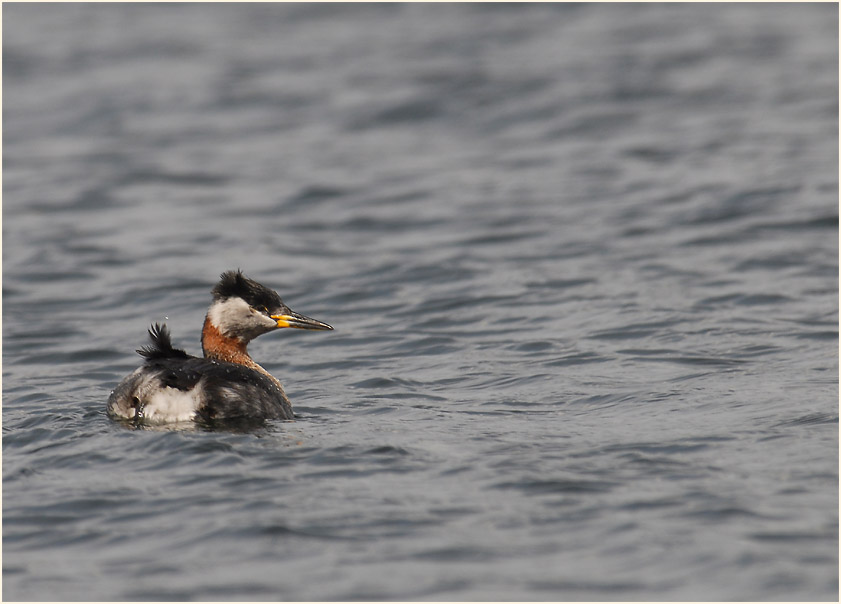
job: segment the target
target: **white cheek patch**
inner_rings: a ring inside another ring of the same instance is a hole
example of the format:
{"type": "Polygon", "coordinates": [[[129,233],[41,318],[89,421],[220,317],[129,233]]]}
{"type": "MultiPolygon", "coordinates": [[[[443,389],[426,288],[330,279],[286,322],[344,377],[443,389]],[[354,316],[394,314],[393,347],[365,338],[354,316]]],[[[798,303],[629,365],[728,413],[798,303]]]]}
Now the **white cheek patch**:
{"type": "Polygon", "coordinates": [[[259,324],[267,328],[272,328],[277,326],[277,322],[264,314],[259,312],[255,312],[254,317],[258,320],[259,324]]]}
{"type": "Polygon", "coordinates": [[[210,308],[208,313],[211,323],[224,333],[230,332],[230,326],[240,326],[248,324],[251,319],[251,310],[248,304],[240,298],[229,298],[223,301],[215,302],[210,308]]]}
{"type": "Polygon", "coordinates": [[[249,340],[259,335],[277,327],[276,321],[270,318],[264,314],[253,309],[242,298],[229,298],[223,301],[216,302],[209,308],[208,315],[211,322],[222,334],[227,336],[244,337],[249,340]]]}

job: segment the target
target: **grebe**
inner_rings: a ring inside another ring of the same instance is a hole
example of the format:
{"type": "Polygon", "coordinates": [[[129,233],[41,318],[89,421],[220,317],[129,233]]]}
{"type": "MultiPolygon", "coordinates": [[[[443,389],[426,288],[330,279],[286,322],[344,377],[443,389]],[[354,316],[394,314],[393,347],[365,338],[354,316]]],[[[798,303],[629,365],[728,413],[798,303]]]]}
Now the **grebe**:
{"type": "Polygon", "coordinates": [[[246,277],[239,271],[224,271],[219,282],[212,290],[213,299],[204,322],[201,339],[204,358],[195,357],[173,347],[167,326],[156,324],[148,330],[152,344],[136,351],[146,359],[144,364],[121,382],[110,395],[107,408],[108,414],[113,417],[154,424],[194,420],[269,419],[294,419],[292,408],[280,382],[252,359],[246,349],[248,343],[257,336],[281,328],[294,328],[314,330],[333,330],[330,325],[293,312],[283,302],[276,292],[246,277]]]}

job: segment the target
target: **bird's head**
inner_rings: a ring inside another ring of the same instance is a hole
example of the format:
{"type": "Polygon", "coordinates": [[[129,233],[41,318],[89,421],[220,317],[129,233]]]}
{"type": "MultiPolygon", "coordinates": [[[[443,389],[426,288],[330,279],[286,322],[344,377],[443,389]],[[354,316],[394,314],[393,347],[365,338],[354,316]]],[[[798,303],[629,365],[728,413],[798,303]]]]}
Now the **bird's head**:
{"type": "Polygon", "coordinates": [[[206,318],[222,335],[238,339],[245,344],[259,335],[281,328],[293,328],[313,330],[333,330],[330,325],[294,312],[285,304],[276,292],[243,275],[240,270],[222,273],[220,280],[212,290],[213,299],[206,318]]]}

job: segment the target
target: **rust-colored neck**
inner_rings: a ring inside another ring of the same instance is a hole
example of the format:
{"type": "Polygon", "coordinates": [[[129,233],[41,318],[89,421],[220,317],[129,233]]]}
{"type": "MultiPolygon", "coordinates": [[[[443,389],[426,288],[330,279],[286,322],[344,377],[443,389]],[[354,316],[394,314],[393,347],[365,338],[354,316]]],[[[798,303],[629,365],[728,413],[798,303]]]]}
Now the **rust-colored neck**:
{"type": "Polygon", "coordinates": [[[269,377],[279,388],[282,396],[286,396],[279,381],[251,358],[246,349],[247,343],[235,338],[223,335],[216,326],[211,323],[210,319],[206,316],[202,331],[202,346],[204,357],[209,359],[240,364],[260,372],[269,377]]]}
{"type": "Polygon", "coordinates": [[[214,359],[222,361],[245,365],[253,368],[257,365],[249,355],[246,348],[247,344],[239,339],[223,335],[216,326],[211,323],[210,319],[206,316],[202,331],[202,347],[205,358],[214,359]]]}

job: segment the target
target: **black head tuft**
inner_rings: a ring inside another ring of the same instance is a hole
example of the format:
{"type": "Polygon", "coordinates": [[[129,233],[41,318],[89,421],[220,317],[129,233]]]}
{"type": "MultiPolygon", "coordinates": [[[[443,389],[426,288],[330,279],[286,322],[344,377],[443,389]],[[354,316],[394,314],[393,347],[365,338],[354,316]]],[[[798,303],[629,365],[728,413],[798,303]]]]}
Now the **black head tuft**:
{"type": "Polygon", "coordinates": [[[214,300],[225,300],[232,297],[238,297],[244,299],[251,307],[259,308],[264,306],[270,310],[276,309],[285,306],[276,292],[246,277],[240,270],[223,272],[219,282],[212,290],[214,300]]]}

